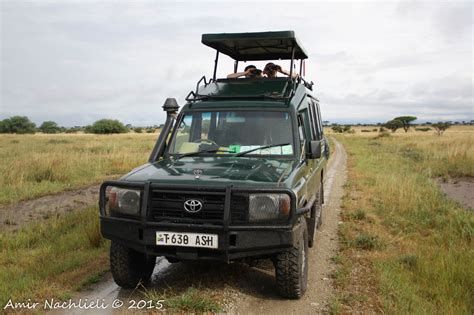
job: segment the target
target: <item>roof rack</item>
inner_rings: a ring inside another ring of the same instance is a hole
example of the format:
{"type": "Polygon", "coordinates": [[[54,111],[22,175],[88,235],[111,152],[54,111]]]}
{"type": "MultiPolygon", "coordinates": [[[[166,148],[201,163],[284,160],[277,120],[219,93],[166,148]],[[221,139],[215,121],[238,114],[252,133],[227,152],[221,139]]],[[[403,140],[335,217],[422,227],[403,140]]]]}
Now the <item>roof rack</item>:
{"type": "Polygon", "coordinates": [[[241,99],[268,99],[285,101],[291,98],[294,94],[298,84],[302,84],[312,91],[313,82],[309,83],[300,77],[296,79],[282,77],[276,78],[264,78],[258,79],[254,78],[244,79],[229,79],[207,80],[204,75],[197,83],[195,91],[190,91],[186,97],[186,101],[191,102],[206,100],[241,99]]]}

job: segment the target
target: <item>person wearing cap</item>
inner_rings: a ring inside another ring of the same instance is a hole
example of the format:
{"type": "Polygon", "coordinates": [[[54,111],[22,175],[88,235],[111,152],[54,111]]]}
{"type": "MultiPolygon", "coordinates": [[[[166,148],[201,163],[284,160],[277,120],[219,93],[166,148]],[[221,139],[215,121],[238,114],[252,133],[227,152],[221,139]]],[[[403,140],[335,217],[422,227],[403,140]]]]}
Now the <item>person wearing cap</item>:
{"type": "MultiPolygon", "coordinates": [[[[263,71],[263,74],[266,75],[267,78],[275,78],[277,77],[277,73],[281,73],[285,75],[290,76],[290,72],[285,70],[281,68],[282,67],[271,62],[269,63],[267,63],[263,71]]],[[[294,72],[292,74],[292,78],[297,78],[298,76],[298,74],[294,72]]]]}
{"type": "Polygon", "coordinates": [[[227,75],[227,78],[231,79],[232,78],[239,78],[244,76],[246,78],[261,78],[262,76],[262,71],[256,68],[256,66],[252,65],[247,65],[249,66],[245,67],[244,72],[238,72],[227,75]]]}

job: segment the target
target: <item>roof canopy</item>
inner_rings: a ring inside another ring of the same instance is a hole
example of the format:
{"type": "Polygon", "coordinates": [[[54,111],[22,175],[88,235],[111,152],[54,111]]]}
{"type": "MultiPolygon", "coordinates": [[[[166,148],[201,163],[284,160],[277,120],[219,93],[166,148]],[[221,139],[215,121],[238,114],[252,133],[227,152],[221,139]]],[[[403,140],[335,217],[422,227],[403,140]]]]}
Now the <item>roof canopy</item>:
{"type": "Polygon", "coordinates": [[[292,48],[295,47],[295,59],[304,59],[308,58],[307,54],[297,39],[293,31],[280,31],[276,32],[264,32],[240,33],[202,34],[202,43],[217,50],[221,53],[225,54],[238,61],[265,60],[288,59],[292,59],[292,48]]]}

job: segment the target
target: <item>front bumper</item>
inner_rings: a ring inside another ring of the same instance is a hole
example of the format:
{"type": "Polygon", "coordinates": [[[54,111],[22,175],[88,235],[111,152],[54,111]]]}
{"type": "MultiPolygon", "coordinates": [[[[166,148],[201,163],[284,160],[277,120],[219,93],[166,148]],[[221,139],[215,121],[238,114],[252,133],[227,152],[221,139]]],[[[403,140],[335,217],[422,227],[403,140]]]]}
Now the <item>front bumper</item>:
{"type": "MultiPolygon", "coordinates": [[[[270,255],[295,245],[302,225],[300,217],[295,209],[295,197],[293,192],[284,189],[266,190],[247,190],[253,192],[282,192],[289,193],[291,198],[291,213],[287,224],[281,225],[231,225],[231,210],[232,206],[230,202],[232,193],[245,191],[244,190],[230,187],[221,188],[226,197],[222,224],[202,224],[163,222],[154,222],[150,217],[148,203],[152,190],[162,189],[160,185],[149,183],[132,183],[119,181],[115,182],[109,181],[102,185],[100,194],[101,232],[104,237],[113,241],[121,243],[125,246],[150,255],[171,257],[181,260],[218,260],[228,262],[232,260],[248,257],[261,257],[270,255]],[[105,216],[105,191],[108,186],[138,188],[143,189],[143,197],[139,218],[135,219],[111,217],[105,216]],[[218,234],[218,249],[182,247],[156,245],[156,231],[161,231],[218,234]]],[[[184,190],[189,189],[194,190],[199,189],[200,192],[215,191],[216,187],[187,187],[181,186],[171,187],[167,184],[166,189],[184,190]]]]}
{"type": "Polygon", "coordinates": [[[150,255],[171,257],[182,260],[213,260],[228,261],[241,258],[263,256],[278,252],[290,247],[297,241],[294,236],[298,235],[299,224],[293,228],[287,229],[275,229],[270,227],[250,228],[245,229],[241,228],[234,229],[232,228],[225,232],[222,228],[211,226],[201,226],[174,224],[167,224],[149,223],[144,226],[139,222],[131,220],[114,218],[101,218],[101,232],[104,237],[123,244],[140,252],[146,253],[150,255]],[[186,232],[218,234],[218,249],[184,247],[166,246],[156,246],[156,231],[186,232]]]}

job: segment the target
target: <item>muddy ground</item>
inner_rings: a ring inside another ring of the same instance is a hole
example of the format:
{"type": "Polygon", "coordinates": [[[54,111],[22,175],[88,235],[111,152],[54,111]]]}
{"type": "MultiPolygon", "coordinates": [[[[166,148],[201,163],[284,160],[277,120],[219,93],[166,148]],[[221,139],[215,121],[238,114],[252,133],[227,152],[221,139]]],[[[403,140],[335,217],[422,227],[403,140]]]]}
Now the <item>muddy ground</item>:
{"type": "Polygon", "coordinates": [[[0,230],[14,231],[18,229],[27,222],[36,222],[47,219],[54,216],[73,211],[79,211],[98,203],[98,194],[100,185],[95,185],[83,189],[68,191],[57,194],[46,196],[31,200],[23,201],[13,205],[8,205],[0,206],[0,230]]]}
{"type": "Polygon", "coordinates": [[[450,179],[446,181],[439,180],[438,183],[444,193],[450,198],[456,201],[462,206],[470,210],[474,210],[474,177],[464,177],[460,178],[450,179]]]}

